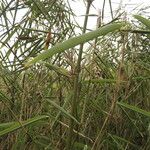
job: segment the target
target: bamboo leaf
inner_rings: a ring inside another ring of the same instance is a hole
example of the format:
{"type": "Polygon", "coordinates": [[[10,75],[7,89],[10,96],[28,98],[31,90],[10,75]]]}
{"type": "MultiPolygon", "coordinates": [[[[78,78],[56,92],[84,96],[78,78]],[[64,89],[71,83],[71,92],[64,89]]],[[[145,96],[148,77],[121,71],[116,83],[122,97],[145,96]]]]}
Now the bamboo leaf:
{"type": "Polygon", "coordinates": [[[76,123],[80,124],[77,120],[76,118],[75,118],[71,115],[65,110],[63,110],[65,109],[61,107],[54,102],[50,100],[47,99],[47,103],[48,102],[58,109],[58,110],[62,112],[69,117],[73,119],[76,123]]]}
{"type": "Polygon", "coordinates": [[[150,117],[150,112],[146,111],[135,106],[131,105],[121,102],[117,102],[117,104],[124,107],[134,111],[138,113],[143,114],[145,116],[150,117]]]}
{"type": "Polygon", "coordinates": [[[14,122],[10,122],[6,123],[1,123],[0,126],[0,130],[3,130],[10,127],[16,123],[14,122]]]}
{"type": "MultiPolygon", "coordinates": [[[[48,116],[44,115],[36,117],[35,117],[22,122],[21,121],[21,125],[19,122],[14,122],[10,123],[12,122],[6,124],[5,123],[3,127],[5,128],[7,126],[9,127],[1,131],[0,132],[0,136],[2,136],[9,133],[21,128],[27,126],[40,120],[48,118],[48,116]]],[[[2,129],[2,126],[1,127],[2,129]]]]}
{"type": "Polygon", "coordinates": [[[112,138],[114,138],[125,143],[127,143],[137,148],[138,148],[136,145],[129,141],[123,138],[116,135],[113,135],[109,133],[107,134],[112,138]]]}
{"type": "MultiPolygon", "coordinates": [[[[110,83],[108,84],[116,83],[118,81],[115,79],[93,79],[89,80],[84,80],[83,83],[87,83],[91,82],[92,83],[103,84],[110,83]]],[[[122,83],[125,83],[126,81],[121,80],[122,83]]]]}
{"type": "Polygon", "coordinates": [[[135,18],[142,23],[149,29],[150,29],[150,20],[143,17],[139,15],[134,15],[134,19],[135,18]]]}
{"type": "Polygon", "coordinates": [[[68,71],[66,69],[59,67],[58,66],[46,63],[45,66],[50,69],[55,71],[55,72],[65,76],[68,77],[70,77],[70,75],[68,71]]]}
{"type": "Polygon", "coordinates": [[[70,38],[69,40],[62,42],[64,43],[59,43],[55,46],[48,50],[43,52],[44,53],[39,54],[38,56],[31,60],[26,63],[25,62],[25,67],[28,67],[41,60],[43,60],[47,58],[49,58],[58,53],[60,53],[70,48],[74,48],[73,47],[78,45],[82,43],[88,42],[88,41],[93,39],[99,36],[103,36],[109,33],[119,29],[125,25],[125,23],[112,23],[114,24],[109,24],[101,28],[91,32],[87,33],[84,34],[76,37],[70,38]]]}

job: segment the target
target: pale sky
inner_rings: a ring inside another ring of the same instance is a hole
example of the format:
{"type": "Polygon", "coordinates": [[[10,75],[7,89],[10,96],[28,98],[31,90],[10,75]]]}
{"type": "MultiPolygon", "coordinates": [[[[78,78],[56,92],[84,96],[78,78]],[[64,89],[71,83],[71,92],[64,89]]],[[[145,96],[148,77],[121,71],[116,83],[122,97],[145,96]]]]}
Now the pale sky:
{"type": "MultiPolygon", "coordinates": [[[[119,8],[126,11],[127,13],[131,18],[132,20],[132,15],[140,12],[142,11],[138,11],[142,8],[150,6],[150,0],[110,0],[112,1],[112,5],[114,16],[119,8]]],[[[78,17],[76,19],[78,23],[82,26],[84,20],[84,16],[81,15],[84,15],[86,10],[85,9],[85,3],[84,5],[83,0],[69,0],[72,1],[71,4],[70,4],[73,9],[75,13],[78,17]]],[[[103,1],[104,0],[94,0],[93,3],[94,7],[91,7],[90,11],[90,15],[91,14],[99,15],[98,14],[99,9],[102,9],[103,1]]],[[[109,21],[111,18],[110,13],[109,0],[106,0],[105,5],[105,20],[103,21],[109,21]]],[[[96,23],[97,17],[91,16],[93,17],[89,17],[88,26],[88,28],[93,29],[96,27],[96,23]]],[[[148,14],[146,14],[150,16],[150,8],[149,8],[145,11],[149,13],[148,14]]]]}
{"type": "MultiPolygon", "coordinates": [[[[146,7],[150,6],[150,0],[111,0],[112,4],[113,11],[114,15],[114,17],[116,13],[119,8],[123,11],[124,10],[129,13],[128,14],[127,16],[132,16],[132,14],[137,14],[140,9],[146,7]]],[[[64,1],[69,1],[72,8],[75,14],[77,15],[76,20],[80,25],[81,26],[83,26],[84,16],[86,9],[84,1],[87,1],[85,0],[66,0],[64,1]]],[[[94,4],[93,5],[90,10],[90,14],[98,15],[99,10],[103,9],[102,8],[103,2],[104,0],[94,0],[92,4],[94,4]]],[[[105,0],[106,1],[105,4],[104,20],[105,22],[109,22],[111,19],[110,11],[109,0],[105,0]]],[[[91,16],[90,18],[89,16],[88,27],[88,28],[93,29],[95,29],[96,25],[97,16],[91,16]]],[[[26,10],[22,10],[22,13],[18,14],[17,13],[17,17],[18,23],[24,14],[25,14],[26,10]]],[[[149,17],[150,15],[150,8],[149,8],[145,11],[148,12],[149,17]]],[[[8,3],[11,0],[7,0],[8,3]]]]}

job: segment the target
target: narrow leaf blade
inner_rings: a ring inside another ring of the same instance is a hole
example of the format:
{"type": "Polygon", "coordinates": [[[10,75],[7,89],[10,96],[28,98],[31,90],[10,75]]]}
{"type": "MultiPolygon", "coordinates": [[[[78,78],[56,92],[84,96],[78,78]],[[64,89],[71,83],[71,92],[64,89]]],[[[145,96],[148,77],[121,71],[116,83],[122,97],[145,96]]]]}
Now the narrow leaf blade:
{"type": "Polygon", "coordinates": [[[19,122],[13,122],[11,126],[11,122],[10,124],[9,122],[10,126],[9,127],[1,131],[0,132],[0,136],[3,136],[4,135],[12,132],[23,127],[27,126],[40,120],[48,118],[50,116],[43,115],[41,116],[35,117],[27,120],[25,121],[20,124],[19,122]]]}
{"type": "Polygon", "coordinates": [[[62,43],[59,43],[55,46],[46,51],[43,52],[33,59],[29,61],[25,64],[25,67],[28,67],[41,60],[43,60],[47,58],[49,58],[58,53],[64,52],[66,50],[70,48],[72,48],[78,45],[89,41],[90,40],[91,40],[99,36],[103,36],[109,33],[119,29],[125,25],[125,23],[112,23],[114,24],[109,24],[101,28],[91,32],[87,33],[84,34],[76,37],[71,38],[67,40],[62,43]]]}
{"type": "Polygon", "coordinates": [[[117,102],[117,104],[124,107],[134,111],[138,113],[143,114],[145,116],[150,117],[150,112],[146,111],[135,106],[131,105],[121,102],[117,102]]]}

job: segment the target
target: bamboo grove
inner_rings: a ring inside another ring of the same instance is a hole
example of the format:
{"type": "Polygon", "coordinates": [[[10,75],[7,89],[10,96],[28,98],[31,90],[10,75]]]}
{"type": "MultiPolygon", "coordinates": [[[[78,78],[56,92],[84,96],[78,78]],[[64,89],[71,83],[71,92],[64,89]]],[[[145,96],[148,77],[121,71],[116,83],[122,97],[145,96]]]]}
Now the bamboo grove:
{"type": "Polygon", "coordinates": [[[121,12],[115,19],[111,10],[112,21],[106,24],[100,23],[95,30],[89,30],[87,25],[93,0],[86,0],[86,9],[83,26],[76,23],[74,19],[75,15],[70,5],[70,1],[54,0],[1,0],[0,7],[0,149],[3,150],[98,150],[104,149],[105,150],[150,150],[150,49],[150,19],[143,15],[136,14],[132,17],[132,21],[127,21],[121,12]],[[81,34],[77,33],[76,30],[80,30],[81,34]]]}

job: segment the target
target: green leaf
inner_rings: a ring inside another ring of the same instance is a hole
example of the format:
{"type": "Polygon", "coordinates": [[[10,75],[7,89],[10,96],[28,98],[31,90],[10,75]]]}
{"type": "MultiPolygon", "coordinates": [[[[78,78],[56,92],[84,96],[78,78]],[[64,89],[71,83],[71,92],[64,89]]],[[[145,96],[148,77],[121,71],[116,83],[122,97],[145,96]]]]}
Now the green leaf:
{"type": "MultiPolygon", "coordinates": [[[[11,123],[12,122],[5,124],[3,124],[4,126],[3,125],[4,129],[7,125],[9,127],[1,131],[0,132],[0,136],[2,136],[9,133],[21,128],[26,126],[31,125],[31,124],[43,119],[49,118],[49,116],[43,115],[41,116],[35,117],[27,120],[20,123],[19,122],[15,122],[11,123]]],[[[2,125],[0,125],[1,127],[2,129],[2,125]]]]}
{"type": "Polygon", "coordinates": [[[14,122],[9,122],[7,123],[1,123],[0,126],[0,131],[10,127],[16,123],[14,122]]]}
{"type": "Polygon", "coordinates": [[[31,60],[26,63],[25,62],[25,67],[28,67],[41,60],[43,60],[47,58],[49,58],[58,53],[64,52],[66,50],[70,48],[72,48],[82,43],[88,42],[88,41],[93,39],[99,36],[103,36],[109,33],[119,29],[124,26],[125,26],[125,23],[112,23],[114,24],[109,24],[98,29],[94,31],[87,33],[84,34],[76,37],[71,38],[67,40],[62,43],[55,44],[57,45],[53,47],[48,50],[44,51],[43,53],[38,55],[38,56],[31,60]]]}
{"type": "MultiPolygon", "coordinates": [[[[90,79],[92,80],[87,80],[83,81],[83,83],[87,83],[91,82],[92,83],[102,84],[111,83],[109,84],[113,83],[116,83],[118,81],[114,79],[90,79]]],[[[126,81],[120,81],[124,83],[126,81]]]]}
{"type": "Polygon", "coordinates": [[[67,77],[70,77],[70,75],[68,71],[66,69],[59,67],[58,66],[46,63],[45,66],[50,69],[55,71],[57,73],[63,75],[67,77]]]}
{"type": "Polygon", "coordinates": [[[121,102],[117,102],[117,104],[124,107],[134,111],[138,113],[142,114],[148,117],[150,117],[150,112],[146,111],[135,106],[131,105],[121,102]]]}
{"type": "Polygon", "coordinates": [[[123,138],[116,135],[113,135],[109,133],[107,134],[112,138],[114,138],[120,141],[131,145],[137,148],[138,148],[136,145],[129,141],[123,138]]]}
{"type": "Polygon", "coordinates": [[[134,19],[135,18],[142,23],[149,29],[150,29],[150,20],[143,17],[139,15],[134,15],[134,19]]]}
{"type": "Polygon", "coordinates": [[[75,118],[71,115],[65,110],[63,110],[65,109],[61,107],[54,102],[50,100],[47,99],[47,103],[48,102],[58,109],[58,110],[62,112],[69,117],[73,119],[76,123],[80,124],[77,120],[76,118],[75,118]]]}

